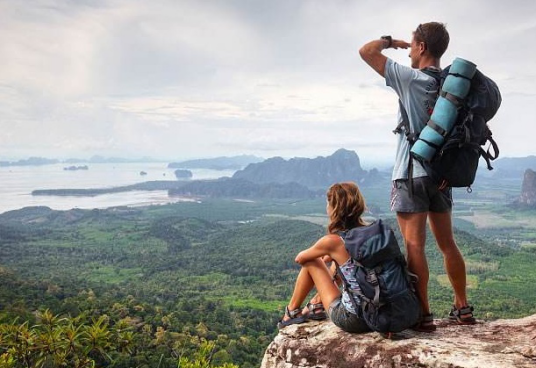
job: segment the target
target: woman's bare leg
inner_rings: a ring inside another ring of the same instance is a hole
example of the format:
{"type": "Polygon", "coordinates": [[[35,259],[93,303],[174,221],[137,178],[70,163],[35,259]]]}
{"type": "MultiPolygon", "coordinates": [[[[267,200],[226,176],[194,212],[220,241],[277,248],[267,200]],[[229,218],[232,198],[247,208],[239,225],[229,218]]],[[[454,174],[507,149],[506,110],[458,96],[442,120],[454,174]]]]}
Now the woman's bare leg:
{"type": "MultiPolygon", "coordinates": [[[[333,283],[331,274],[325,263],[320,258],[308,262],[303,265],[297,278],[293,294],[288,306],[289,310],[294,310],[300,307],[311,290],[316,287],[321,301],[325,308],[329,307],[333,300],[341,295],[340,291],[337,286],[333,283]]],[[[282,320],[287,320],[290,318],[286,316],[282,320]]]]}
{"type": "MultiPolygon", "coordinates": [[[[327,267],[329,267],[330,273],[332,276],[332,282],[338,287],[340,286],[342,281],[340,279],[337,274],[337,270],[335,262],[325,262],[327,267]]],[[[318,304],[322,303],[320,296],[317,291],[317,293],[310,299],[309,303],[315,305],[313,304],[318,304]]],[[[313,312],[314,314],[314,311],[310,311],[307,306],[302,310],[302,314],[308,314],[309,312],[313,312]]],[[[325,310],[326,309],[330,306],[325,306],[325,310]]]]}

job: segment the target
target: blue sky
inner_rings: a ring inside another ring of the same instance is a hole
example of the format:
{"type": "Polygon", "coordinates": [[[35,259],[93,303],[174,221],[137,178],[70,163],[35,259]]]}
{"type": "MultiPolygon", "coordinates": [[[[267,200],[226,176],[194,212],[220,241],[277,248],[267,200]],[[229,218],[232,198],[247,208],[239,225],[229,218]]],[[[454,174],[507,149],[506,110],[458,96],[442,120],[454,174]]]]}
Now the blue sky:
{"type": "MultiPolygon", "coordinates": [[[[366,1],[264,0],[221,1],[51,0],[1,0],[0,7],[0,159],[15,159],[38,155],[51,158],[88,157],[94,155],[177,159],[252,154],[264,157],[312,157],[328,155],[342,147],[356,151],[365,166],[393,160],[395,147],[394,126],[397,104],[395,95],[359,57],[358,50],[364,43],[385,34],[410,41],[411,31],[420,23],[433,20],[445,22],[451,35],[450,47],[443,59],[443,67],[456,57],[470,59],[499,84],[504,103],[490,126],[504,158],[536,154],[534,142],[536,107],[536,52],[531,41],[536,33],[536,1],[366,1]]],[[[385,55],[408,65],[408,50],[388,50],[385,55]]]]}

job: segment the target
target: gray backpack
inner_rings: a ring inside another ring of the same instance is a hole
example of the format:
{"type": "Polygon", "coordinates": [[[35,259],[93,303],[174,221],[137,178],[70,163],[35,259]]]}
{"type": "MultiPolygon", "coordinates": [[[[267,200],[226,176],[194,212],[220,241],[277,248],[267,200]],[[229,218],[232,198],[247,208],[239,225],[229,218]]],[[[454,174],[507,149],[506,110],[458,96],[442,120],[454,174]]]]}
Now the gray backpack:
{"type": "Polygon", "coordinates": [[[397,333],[418,323],[421,313],[419,301],[415,293],[414,283],[417,277],[407,271],[407,264],[392,230],[389,226],[379,220],[368,226],[357,227],[341,233],[346,248],[357,266],[355,270],[355,276],[360,288],[359,292],[351,289],[339,268],[338,272],[342,279],[345,289],[350,295],[357,295],[361,305],[356,304],[354,298],[350,297],[356,311],[372,330],[384,333],[397,333]]]}

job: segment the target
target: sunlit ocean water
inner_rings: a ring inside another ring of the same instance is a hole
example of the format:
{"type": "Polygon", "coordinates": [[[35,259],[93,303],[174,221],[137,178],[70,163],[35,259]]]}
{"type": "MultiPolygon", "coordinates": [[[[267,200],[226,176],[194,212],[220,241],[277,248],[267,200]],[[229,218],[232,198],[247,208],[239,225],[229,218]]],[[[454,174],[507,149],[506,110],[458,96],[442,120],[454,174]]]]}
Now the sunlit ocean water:
{"type": "MultiPolygon", "coordinates": [[[[63,168],[73,164],[61,164],[37,166],[22,166],[0,167],[0,213],[29,206],[46,206],[58,210],[65,210],[75,208],[88,209],[118,206],[138,206],[192,200],[187,198],[173,197],[168,197],[167,191],[133,191],[88,197],[32,196],[31,191],[38,189],[74,189],[107,188],[134,184],[147,181],[164,180],[176,181],[174,173],[175,169],[167,169],[167,163],[130,163],[110,164],[82,164],[88,166],[88,170],[67,171],[63,168]],[[141,171],[145,171],[148,175],[140,175],[141,171]]],[[[233,175],[234,170],[222,170],[192,169],[193,176],[192,180],[203,179],[211,179],[233,175]]]]}

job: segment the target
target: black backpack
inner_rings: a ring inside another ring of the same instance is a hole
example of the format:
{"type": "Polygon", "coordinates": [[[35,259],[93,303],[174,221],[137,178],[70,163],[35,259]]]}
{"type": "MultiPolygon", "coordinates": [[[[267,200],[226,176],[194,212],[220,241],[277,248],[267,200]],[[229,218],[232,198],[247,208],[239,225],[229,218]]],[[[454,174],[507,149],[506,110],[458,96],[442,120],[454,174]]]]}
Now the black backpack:
{"type": "MultiPolygon", "coordinates": [[[[478,166],[479,158],[483,157],[486,161],[488,170],[492,170],[491,161],[496,159],[499,155],[499,149],[492,137],[492,133],[486,123],[493,118],[500,106],[502,101],[500,92],[495,82],[477,70],[471,81],[471,86],[466,98],[457,101],[458,113],[456,121],[450,132],[446,132],[445,141],[430,161],[424,161],[417,156],[413,156],[422,164],[429,177],[439,184],[445,183],[451,187],[468,187],[468,192],[475,179],[478,166]],[[488,141],[491,147],[486,150],[482,148],[488,141]]],[[[406,136],[412,145],[418,138],[418,132],[411,133],[409,129],[409,119],[402,105],[400,103],[403,121],[394,131],[399,134],[401,125],[406,128],[406,136]]],[[[449,72],[450,66],[439,72],[429,69],[422,70],[427,74],[435,78],[441,87],[449,72]]]]}
{"type": "Polygon", "coordinates": [[[379,220],[368,226],[357,227],[341,233],[347,250],[357,266],[355,270],[355,277],[361,290],[353,290],[348,287],[348,283],[338,267],[338,272],[343,280],[344,288],[349,294],[355,309],[358,314],[372,330],[384,333],[396,333],[415,325],[419,320],[421,311],[419,302],[415,292],[414,284],[416,276],[408,272],[406,262],[391,228],[379,220]],[[358,295],[360,302],[359,307],[351,294],[358,295]]]}

